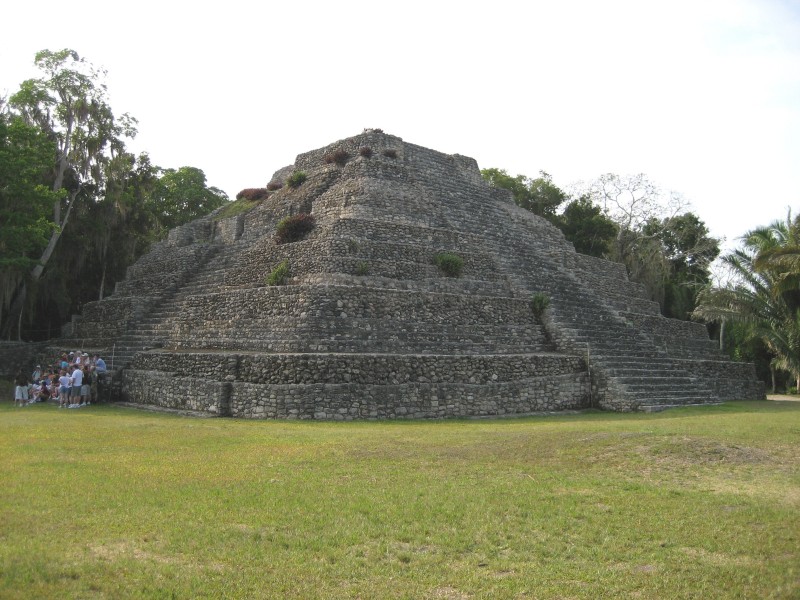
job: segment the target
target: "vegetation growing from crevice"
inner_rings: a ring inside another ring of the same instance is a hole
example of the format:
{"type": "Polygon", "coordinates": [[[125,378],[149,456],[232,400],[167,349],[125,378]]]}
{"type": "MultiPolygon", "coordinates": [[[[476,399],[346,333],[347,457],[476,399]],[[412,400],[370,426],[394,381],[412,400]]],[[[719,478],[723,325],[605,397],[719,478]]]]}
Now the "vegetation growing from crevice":
{"type": "Polygon", "coordinates": [[[236,200],[246,199],[249,200],[261,200],[267,198],[269,195],[270,190],[266,188],[246,188],[237,193],[236,200]]]}
{"type": "Polygon", "coordinates": [[[287,178],[286,184],[289,188],[293,188],[293,189],[298,187],[307,180],[307,175],[304,171],[296,170],[287,178]]]}
{"type": "Polygon", "coordinates": [[[449,277],[457,278],[462,274],[464,262],[460,256],[454,253],[448,252],[436,254],[435,263],[442,273],[449,277]]]}
{"type": "Polygon", "coordinates": [[[266,283],[270,286],[280,286],[285,285],[290,275],[290,268],[288,260],[284,260],[269,273],[266,279],[266,283]]]}
{"type": "Polygon", "coordinates": [[[277,244],[282,244],[295,242],[300,240],[312,230],[315,224],[315,219],[313,215],[305,213],[298,213],[300,214],[290,216],[283,219],[279,222],[276,228],[275,240],[277,244]]]}
{"type": "Polygon", "coordinates": [[[327,153],[323,156],[323,161],[327,164],[336,164],[339,166],[344,166],[349,158],[347,151],[342,148],[339,148],[331,152],[327,153]]]}
{"type": "Polygon", "coordinates": [[[540,320],[544,313],[550,305],[550,296],[541,292],[537,292],[532,295],[531,300],[531,308],[533,313],[537,320],[540,320]]]}
{"type": "Polygon", "coordinates": [[[366,261],[361,261],[356,264],[356,275],[360,276],[364,276],[368,275],[370,270],[369,265],[366,261]]]}

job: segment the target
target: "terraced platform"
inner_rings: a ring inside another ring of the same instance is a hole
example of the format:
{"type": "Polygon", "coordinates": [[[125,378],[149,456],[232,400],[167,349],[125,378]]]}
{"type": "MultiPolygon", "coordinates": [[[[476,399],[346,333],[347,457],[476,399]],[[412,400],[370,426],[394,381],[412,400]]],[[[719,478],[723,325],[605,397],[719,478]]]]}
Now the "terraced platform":
{"type": "Polygon", "coordinates": [[[474,159],[439,153],[382,133],[369,131],[297,157],[292,169],[305,171],[308,179],[297,188],[283,187],[248,213],[223,220],[213,214],[175,230],[130,269],[112,297],[87,306],[71,326],[66,344],[102,350],[113,362],[116,397],[129,402],[236,417],[342,419],[512,415],[591,407],[628,411],[765,396],[751,365],[730,362],[715,349],[702,325],[665,319],[639,286],[629,281],[621,265],[578,254],[554,226],[514,205],[506,191],[484,185],[474,159]],[[274,231],[281,218],[300,213],[313,214],[317,226],[301,241],[277,245],[274,231]],[[459,278],[445,276],[434,263],[437,253],[452,252],[464,259],[464,270],[459,278]],[[267,286],[266,277],[282,260],[289,263],[292,276],[285,286],[267,286]],[[538,320],[529,304],[533,293],[548,294],[551,308],[538,320]],[[342,164],[326,162],[325,157],[340,149],[349,156],[342,164]]]}

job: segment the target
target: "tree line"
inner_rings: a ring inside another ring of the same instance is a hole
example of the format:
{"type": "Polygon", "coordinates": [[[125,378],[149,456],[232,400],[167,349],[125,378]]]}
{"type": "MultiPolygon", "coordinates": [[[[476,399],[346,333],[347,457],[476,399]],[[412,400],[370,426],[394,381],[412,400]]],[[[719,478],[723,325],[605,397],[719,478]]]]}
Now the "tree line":
{"type": "Polygon", "coordinates": [[[487,182],[509,190],[519,206],[546,219],[559,228],[578,252],[608,259],[624,264],[631,280],[642,283],[650,300],[658,302],[664,315],[672,318],[689,319],[695,307],[697,294],[711,282],[711,264],[719,254],[719,240],[711,236],[705,224],[693,213],[687,210],[688,204],[678,193],[662,190],[642,174],[624,177],[609,173],[585,185],[574,195],[568,194],[553,183],[551,176],[542,170],[535,179],[524,175],[511,176],[503,169],[491,168],[480,171],[487,182]]]}
{"type": "Polygon", "coordinates": [[[510,176],[504,169],[490,168],[481,171],[485,181],[509,190],[519,206],[546,219],[561,230],[578,252],[612,260],[624,264],[629,278],[643,285],[650,299],[658,302],[664,317],[707,322],[710,335],[719,339],[720,346],[732,359],[755,363],[758,376],[773,389],[800,390],[800,217],[787,217],[749,231],[740,239],[740,247],[720,257],[720,264],[727,269],[728,277],[724,282],[713,283],[711,266],[720,253],[719,240],[711,236],[705,224],[688,209],[688,204],[679,193],[662,190],[642,174],[623,177],[610,173],[578,188],[578,193],[571,196],[554,184],[550,175],[543,171],[535,178],[524,175],[510,176]]]}
{"type": "Polygon", "coordinates": [[[114,284],[124,276],[125,269],[170,229],[212,211],[229,201],[225,192],[207,185],[204,172],[196,167],[163,168],[153,164],[147,153],[133,154],[125,146],[137,134],[137,120],[128,114],[115,115],[108,101],[105,73],[69,49],[57,51],[44,50],[36,54],[34,62],[41,76],[24,81],[17,92],[0,100],[0,296],[0,336],[6,339],[46,339],[57,334],[61,325],[86,302],[99,299],[113,291],[114,284]]]}

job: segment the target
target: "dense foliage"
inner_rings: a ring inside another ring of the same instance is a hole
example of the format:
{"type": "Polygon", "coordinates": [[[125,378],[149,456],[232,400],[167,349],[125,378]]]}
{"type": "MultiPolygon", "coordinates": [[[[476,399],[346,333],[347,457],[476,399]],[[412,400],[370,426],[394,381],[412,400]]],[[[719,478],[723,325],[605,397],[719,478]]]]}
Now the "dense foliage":
{"type": "Polygon", "coordinates": [[[766,349],[769,368],[773,373],[773,390],[777,384],[776,370],[788,373],[795,379],[795,390],[800,388],[800,262],[800,217],[792,218],[790,213],[784,221],[775,221],[767,226],[756,228],[743,236],[741,247],[723,257],[723,262],[730,269],[731,279],[727,285],[706,288],[700,295],[694,314],[697,318],[722,324],[732,323],[738,326],[734,331],[737,335],[736,346],[750,347],[756,358],[765,359],[756,354],[759,348],[766,349]]]}
{"type": "Polygon", "coordinates": [[[6,104],[0,103],[0,307],[0,331],[5,338],[40,339],[50,337],[83,303],[103,298],[123,276],[127,267],[147,250],[151,243],[165,235],[168,229],[187,222],[227,203],[228,197],[220,190],[207,186],[204,173],[198,168],[163,169],[151,163],[147,154],[135,156],[126,150],[126,142],[136,135],[136,120],[127,114],[116,115],[108,103],[104,72],[91,65],[72,50],[40,51],[34,60],[42,76],[23,82],[6,104]]]}
{"type": "Polygon", "coordinates": [[[521,174],[512,178],[505,170],[492,168],[480,171],[489,184],[509,190],[519,206],[546,219],[558,227],[578,252],[610,259],[624,264],[630,279],[643,285],[650,299],[658,302],[664,315],[687,320],[694,308],[697,292],[710,281],[710,265],[719,252],[718,241],[710,236],[704,224],[692,212],[681,212],[687,206],[680,196],[672,192],[663,192],[642,174],[627,178],[608,173],[586,186],[577,197],[572,197],[554,184],[550,175],[542,170],[536,179],[521,174]]]}

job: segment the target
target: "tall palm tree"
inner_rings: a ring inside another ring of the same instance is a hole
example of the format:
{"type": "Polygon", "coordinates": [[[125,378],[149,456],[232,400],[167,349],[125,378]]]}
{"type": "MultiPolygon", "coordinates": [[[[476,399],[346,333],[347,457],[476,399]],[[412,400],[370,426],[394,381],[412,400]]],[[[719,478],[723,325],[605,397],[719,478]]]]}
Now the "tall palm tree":
{"type": "Polygon", "coordinates": [[[785,221],[775,221],[771,225],[752,230],[742,237],[743,247],[727,255],[722,259],[734,275],[734,284],[721,288],[707,288],[698,295],[698,304],[692,316],[701,320],[722,322],[735,321],[747,324],[750,329],[750,335],[762,339],[775,357],[774,366],[792,373],[800,390],[800,218],[792,219],[790,213],[785,221]]]}
{"type": "Polygon", "coordinates": [[[796,289],[800,287],[800,215],[792,219],[791,210],[789,210],[785,221],[775,221],[768,227],[755,230],[748,235],[758,236],[753,240],[759,244],[759,250],[754,262],[754,267],[760,271],[769,271],[775,274],[784,289],[796,289]]]}

